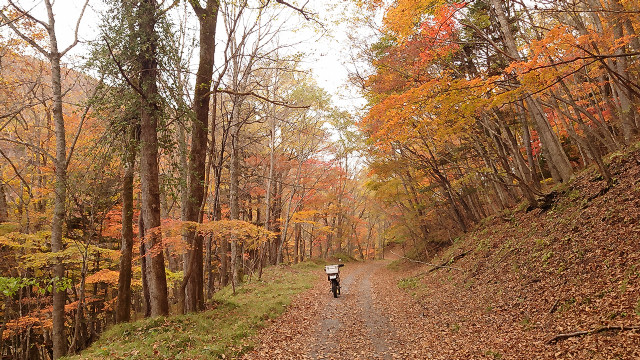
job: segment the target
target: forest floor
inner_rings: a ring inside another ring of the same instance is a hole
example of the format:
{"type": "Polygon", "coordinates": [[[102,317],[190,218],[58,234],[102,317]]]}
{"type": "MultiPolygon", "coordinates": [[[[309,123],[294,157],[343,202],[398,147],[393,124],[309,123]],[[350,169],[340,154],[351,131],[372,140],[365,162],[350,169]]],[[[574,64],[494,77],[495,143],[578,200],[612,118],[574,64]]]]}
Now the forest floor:
{"type": "Polygon", "coordinates": [[[640,359],[640,151],[629,154],[612,156],[608,161],[616,182],[611,188],[592,170],[583,171],[570,184],[555,188],[553,205],[546,209],[512,210],[486,220],[479,226],[427,261],[434,264],[446,264],[451,267],[434,269],[431,265],[389,260],[346,265],[341,273],[343,287],[342,295],[336,299],[331,296],[325,275],[321,272],[314,287],[296,297],[287,311],[259,333],[252,342],[260,345],[245,355],[244,359],[640,359]]]}

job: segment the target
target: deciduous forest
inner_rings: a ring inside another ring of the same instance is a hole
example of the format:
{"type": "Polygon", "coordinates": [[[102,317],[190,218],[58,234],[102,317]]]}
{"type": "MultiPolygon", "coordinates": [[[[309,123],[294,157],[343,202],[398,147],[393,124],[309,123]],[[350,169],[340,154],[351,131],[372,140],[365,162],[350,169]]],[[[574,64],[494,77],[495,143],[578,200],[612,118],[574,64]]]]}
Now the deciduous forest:
{"type": "Polygon", "coordinates": [[[640,2],[633,0],[350,0],[339,3],[274,0],[105,0],[59,1],[3,0],[0,7],[0,359],[54,359],[84,353],[90,358],[222,358],[243,356],[248,359],[301,358],[416,358],[632,358],[640,355],[640,249],[638,245],[640,147],[640,2]],[[344,44],[321,50],[341,59],[348,75],[342,88],[323,88],[309,43],[327,37],[344,44]],[[347,262],[340,299],[329,299],[322,264],[347,262]],[[239,335],[229,335],[220,321],[237,312],[253,315],[239,335]],[[126,342],[137,330],[152,342],[121,351],[110,345],[126,342]],[[331,310],[344,314],[334,323],[317,317],[331,310]],[[321,340],[335,329],[351,341],[321,340]],[[436,338],[423,338],[439,323],[446,331],[436,338]],[[495,343],[477,337],[495,330],[495,343]],[[338,95],[357,93],[349,105],[338,95]],[[497,317],[510,329],[495,325],[497,317]],[[213,323],[193,325],[205,318],[213,323]]]}

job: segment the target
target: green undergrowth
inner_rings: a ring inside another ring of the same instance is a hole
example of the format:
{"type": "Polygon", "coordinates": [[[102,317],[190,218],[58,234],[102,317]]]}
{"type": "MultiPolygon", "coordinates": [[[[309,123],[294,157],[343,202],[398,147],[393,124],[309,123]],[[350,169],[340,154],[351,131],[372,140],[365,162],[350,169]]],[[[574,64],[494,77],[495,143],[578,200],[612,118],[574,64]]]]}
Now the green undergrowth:
{"type": "Polygon", "coordinates": [[[392,261],[386,266],[388,270],[399,271],[401,270],[403,264],[407,262],[403,259],[397,259],[392,261]]]}
{"type": "Polygon", "coordinates": [[[20,227],[19,224],[11,223],[0,223],[0,236],[3,235],[13,232],[18,231],[19,227],[20,227]]]}
{"type": "Polygon", "coordinates": [[[354,257],[343,252],[339,252],[334,254],[327,260],[330,262],[335,262],[335,263],[339,262],[343,263],[359,261],[354,257]]]}
{"type": "Polygon", "coordinates": [[[249,338],[265,326],[266,320],[275,318],[283,312],[290,303],[294,295],[312,287],[317,276],[313,274],[319,270],[323,264],[319,262],[305,262],[294,266],[278,266],[265,269],[262,280],[255,279],[238,287],[235,295],[229,286],[216,293],[207,311],[193,314],[165,317],[158,317],[114,326],[102,334],[101,338],[89,348],[71,359],[209,359],[232,358],[252,349],[254,345],[249,338]]]}

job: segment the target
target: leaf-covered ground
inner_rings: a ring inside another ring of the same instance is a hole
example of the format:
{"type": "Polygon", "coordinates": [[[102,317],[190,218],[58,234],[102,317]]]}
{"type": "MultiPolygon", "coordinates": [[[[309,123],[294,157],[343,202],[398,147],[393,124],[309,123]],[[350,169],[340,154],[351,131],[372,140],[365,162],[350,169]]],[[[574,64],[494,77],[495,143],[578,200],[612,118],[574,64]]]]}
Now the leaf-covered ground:
{"type": "Polygon", "coordinates": [[[441,269],[429,272],[433,267],[396,263],[391,271],[383,261],[344,267],[342,298],[332,299],[326,280],[320,273],[316,286],[296,299],[286,313],[261,332],[255,340],[260,345],[245,359],[640,359],[640,331],[627,329],[640,326],[640,152],[630,154],[611,158],[611,170],[617,182],[611,189],[592,171],[584,171],[572,182],[557,190],[558,196],[552,207],[546,210],[518,211],[493,217],[433,259],[431,263],[440,263],[460,254],[467,254],[450,265],[457,269],[441,269]],[[595,332],[551,341],[556,335],[593,330],[595,332]]]}

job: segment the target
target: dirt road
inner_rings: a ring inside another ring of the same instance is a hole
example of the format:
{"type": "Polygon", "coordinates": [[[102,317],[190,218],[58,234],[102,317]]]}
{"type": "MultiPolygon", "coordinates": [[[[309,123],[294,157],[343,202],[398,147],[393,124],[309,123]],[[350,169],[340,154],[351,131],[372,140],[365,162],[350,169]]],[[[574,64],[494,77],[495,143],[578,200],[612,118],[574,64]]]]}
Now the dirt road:
{"type": "Polygon", "coordinates": [[[423,332],[411,322],[421,319],[421,308],[405,292],[398,289],[396,276],[385,268],[387,261],[378,261],[358,264],[347,264],[341,271],[342,295],[338,298],[333,298],[324,274],[318,274],[321,278],[316,287],[297,298],[285,314],[274,321],[272,325],[264,329],[258,337],[259,347],[243,358],[247,359],[392,359],[423,358],[428,355],[423,347],[420,354],[413,354],[410,349],[416,347],[407,345],[420,343],[423,332]],[[397,308],[400,303],[402,309],[397,308]]]}

